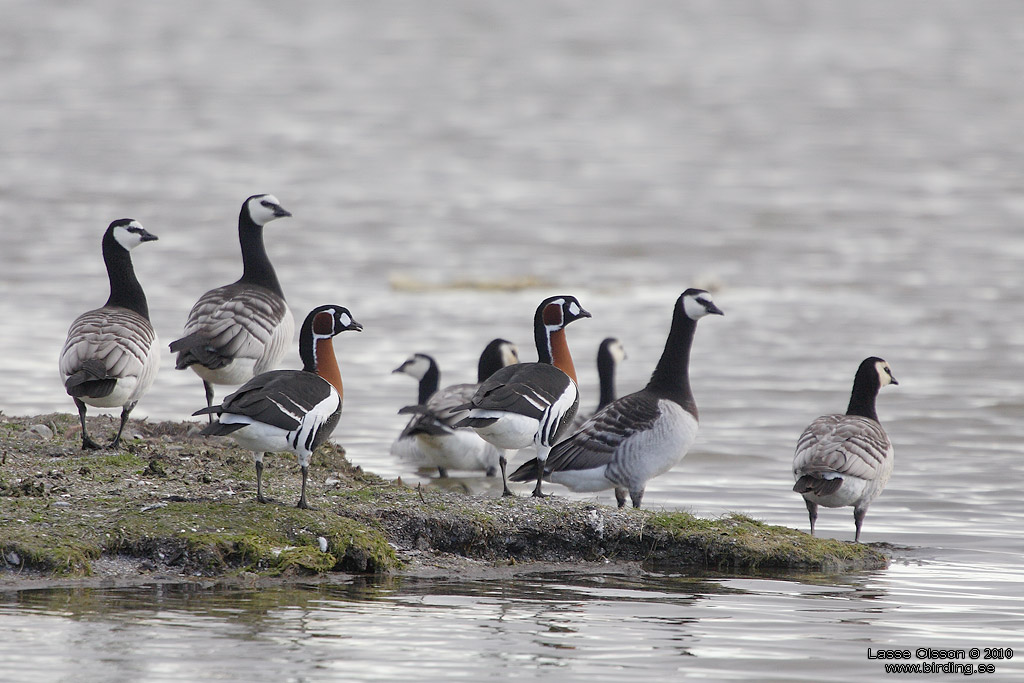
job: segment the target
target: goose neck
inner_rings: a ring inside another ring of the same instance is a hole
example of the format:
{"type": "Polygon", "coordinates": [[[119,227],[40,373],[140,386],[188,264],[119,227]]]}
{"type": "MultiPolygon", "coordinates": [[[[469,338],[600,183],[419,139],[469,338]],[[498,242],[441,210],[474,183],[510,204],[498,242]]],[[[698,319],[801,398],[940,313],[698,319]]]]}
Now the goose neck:
{"type": "Polygon", "coordinates": [[[239,282],[260,285],[274,292],[283,298],[284,295],[276,275],[276,271],[271,263],[265,248],[263,233],[263,226],[257,225],[243,213],[239,220],[239,240],[241,248],[243,265],[243,274],[239,282]]]}
{"type": "Polygon", "coordinates": [[[661,357],[652,375],[648,388],[658,394],[671,399],[685,406],[693,406],[694,402],[689,379],[689,362],[696,322],[682,312],[682,307],[676,306],[671,328],[661,357]]]}
{"type": "Polygon", "coordinates": [[[136,276],[131,258],[130,253],[110,238],[104,240],[102,249],[110,287],[110,291],[106,306],[117,306],[132,310],[149,320],[149,315],[148,303],[141,285],[136,276]]]}

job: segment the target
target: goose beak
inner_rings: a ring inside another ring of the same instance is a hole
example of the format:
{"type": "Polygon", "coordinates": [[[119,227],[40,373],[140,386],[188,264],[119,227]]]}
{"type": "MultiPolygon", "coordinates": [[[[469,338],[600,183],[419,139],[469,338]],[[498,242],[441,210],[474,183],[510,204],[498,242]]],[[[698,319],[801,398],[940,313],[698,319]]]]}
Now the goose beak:
{"type": "Polygon", "coordinates": [[[899,385],[899,383],[895,377],[890,374],[890,383],[894,385],[899,385]]]}
{"type": "Polygon", "coordinates": [[[592,314],[586,310],[581,308],[579,314],[578,313],[578,318],[592,318],[592,314]]]}
{"type": "Polygon", "coordinates": [[[345,330],[352,331],[362,331],[364,326],[353,319],[345,330]]]}
{"type": "Polygon", "coordinates": [[[293,214],[279,205],[274,206],[274,214],[275,218],[282,217],[291,217],[293,214]]]}
{"type": "Polygon", "coordinates": [[[139,235],[140,242],[157,241],[158,237],[144,229],[139,235]]]}
{"type": "Polygon", "coordinates": [[[715,314],[724,316],[724,312],[720,309],[713,302],[709,302],[705,304],[706,311],[707,309],[708,314],[715,314]]]}

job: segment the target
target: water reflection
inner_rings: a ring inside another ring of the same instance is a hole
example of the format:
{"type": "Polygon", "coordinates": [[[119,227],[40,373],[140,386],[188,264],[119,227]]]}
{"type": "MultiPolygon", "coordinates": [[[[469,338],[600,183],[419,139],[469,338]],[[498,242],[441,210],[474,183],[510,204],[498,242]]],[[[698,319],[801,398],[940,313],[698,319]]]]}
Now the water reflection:
{"type": "Polygon", "coordinates": [[[586,570],[482,580],[357,577],[327,584],[242,586],[156,585],[127,588],[72,588],[0,592],[0,660],[11,664],[8,671],[27,672],[46,653],[47,669],[94,680],[127,670],[139,680],[176,680],[223,675],[254,680],[331,680],[335,675],[364,681],[443,677],[453,671],[476,678],[502,677],[514,672],[557,670],[576,679],[622,671],[679,672],[725,678],[764,674],[776,662],[785,662],[778,680],[847,680],[851,672],[878,675],[879,669],[862,656],[868,643],[950,646],[1012,644],[1024,627],[1024,599],[1018,569],[1007,565],[1003,579],[1010,583],[996,595],[987,575],[972,579],[974,568],[917,560],[884,571],[843,575],[825,574],[734,576],[712,573],[698,575],[652,571],[587,575],[586,570]],[[52,652],[54,638],[70,643],[66,654],[52,652]],[[841,671],[828,663],[842,660],[841,671]]]}

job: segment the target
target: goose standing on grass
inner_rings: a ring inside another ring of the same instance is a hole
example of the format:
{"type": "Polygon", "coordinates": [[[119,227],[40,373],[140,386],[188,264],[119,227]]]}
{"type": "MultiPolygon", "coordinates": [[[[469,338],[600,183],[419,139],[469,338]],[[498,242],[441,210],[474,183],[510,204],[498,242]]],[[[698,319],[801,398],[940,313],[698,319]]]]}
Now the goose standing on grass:
{"type": "Polygon", "coordinates": [[[870,357],[862,361],[856,373],[846,415],[835,414],[819,417],[808,426],[797,441],[793,465],[795,483],[793,490],[803,496],[809,514],[810,532],[813,537],[818,506],[833,507],[854,506],[855,542],[859,542],[862,523],[869,505],[883,490],[892,473],[894,465],[894,449],[878,418],[875,407],[877,395],[882,386],[898,384],[887,362],[879,357],[870,357]]]}
{"type": "Polygon", "coordinates": [[[153,382],[159,368],[159,353],[157,336],[150,322],[147,300],[134,271],[130,251],[140,244],[158,239],[134,219],[119,219],[110,223],[102,239],[102,251],[110,285],[109,297],[103,307],[86,312],[73,321],[59,359],[61,377],[67,392],[74,400],[81,421],[83,450],[100,449],[100,445],[88,436],[86,425],[86,405],[105,408],[122,407],[118,432],[108,447],[115,448],[119,445],[123,430],[131,412],[153,382]]]}
{"type": "Polygon", "coordinates": [[[464,415],[458,408],[471,399],[482,383],[502,368],[519,363],[518,350],[515,344],[501,338],[492,340],[485,348],[478,362],[477,382],[451,385],[437,391],[417,405],[404,407],[398,412],[415,414],[399,438],[413,438],[427,462],[438,468],[440,477],[447,477],[450,470],[484,471],[487,476],[493,476],[499,468],[502,452],[478,435],[472,428],[450,426],[451,421],[464,415]]]}
{"type": "Polygon", "coordinates": [[[244,272],[238,281],[209,291],[202,295],[190,312],[184,328],[184,336],[170,343],[170,351],[177,354],[176,369],[191,368],[203,381],[208,407],[212,405],[215,384],[239,385],[276,366],[292,342],[294,331],[294,320],[264,246],[263,227],[272,220],[291,215],[272,194],[258,194],[245,199],[239,215],[238,230],[244,272]]]}
{"type": "Polygon", "coordinates": [[[689,380],[689,359],[697,321],[708,314],[724,315],[705,290],[691,288],[682,293],[674,305],[671,326],[664,350],[648,384],[641,390],[613,401],[587,421],[577,432],[553,448],[546,464],[533,461],[524,464],[509,477],[513,481],[527,481],[541,466],[546,479],[579,492],[595,492],[613,488],[619,508],[624,507],[628,492],[634,508],[639,509],[648,480],[666,472],[680,462],[694,442],[698,428],[698,413],[689,380]]]}
{"type": "MultiPolygon", "coordinates": [[[[422,405],[439,389],[440,371],[435,359],[429,355],[416,352],[391,372],[395,374],[405,374],[417,380],[418,384],[417,404],[422,405]]],[[[405,428],[390,446],[390,454],[397,459],[406,462],[425,467],[433,465],[422,450],[415,435],[407,433],[409,428],[417,418],[413,417],[405,428]]]]}
{"type": "Polygon", "coordinates": [[[499,459],[503,482],[503,496],[515,495],[508,488],[506,475],[507,451],[535,445],[537,449],[537,481],[532,495],[542,497],[540,476],[543,464],[552,446],[571,424],[579,404],[579,395],[575,370],[565,335],[565,327],[574,320],[592,317],[573,296],[554,296],[544,300],[537,308],[534,321],[534,334],[539,360],[535,363],[523,363],[504,367],[483,382],[469,401],[453,409],[453,413],[468,411],[467,416],[453,423],[458,427],[472,427],[485,440],[503,450],[499,459]]]}
{"type": "MultiPolygon", "coordinates": [[[[597,365],[599,381],[599,400],[594,415],[617,397],[615,383],[617,367],[621,362],[627,358],[624,346],[619,339],[612,337],[607,337],[600,343],[597,355],[597,365]]],[[[584,415],[578,412],[574,419],[571,431],[575,433],[590,416],[584,415]]]]}
{"type": "Polygon", "coordinates": [[[297,455],[302,475],[302,488],[297,507],[307,509],[306,489],[311,455],[333,433],[342,412],[343,389],[340,371],[333,347],[332,338],[341,332],[349,330],[362,331],[362,326],[353,319],[347,308],[335,305],[325,305],[313,309],[306,318],[300,330],[299,353],[303,363],[303,370],[276,370],[262,373],[225,398],[222,404],[198,410],[192,415],[215,414],[220,418],[201,431],[203,435],[232,436],[240,446],[254,451],[257,477],[257,502],[267,503],[262,491],[263,458],[265,453],[289,451],[297,455]]]}

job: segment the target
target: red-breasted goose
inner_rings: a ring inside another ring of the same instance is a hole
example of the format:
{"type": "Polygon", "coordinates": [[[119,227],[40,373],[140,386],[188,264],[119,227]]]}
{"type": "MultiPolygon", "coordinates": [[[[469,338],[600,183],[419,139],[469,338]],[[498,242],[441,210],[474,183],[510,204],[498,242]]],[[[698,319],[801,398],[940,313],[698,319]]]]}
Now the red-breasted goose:
{"type": "Polygon", "coordinates": [[[335,428],[342,412],[343,390],[340,371],[333,347],[332,338],[341,332],[349,330],[361,331],[363,326],[353,319],[347,308],[335,305],[324,305],[313,309],[307,316],[300,330],[299,353],[303,363],[303,370],[276,370],[262,373],[225,398],[222,404],[198,410],[192,415],[215,414],[220,417],[203,430],[204,435],[231,435],[242,447],[254,450],[257,476],[257,502],[266,502],[262,492],[263,457],[265,453],[289,451],[296,454],[302,471],[302,491],[297,507],[307,509],[306,488],[310,458],[317,447],[327,440],[335,428]]]}
{"type": "Polygon", "coordinates": [[[855,542],[859,542],[862,523],[869,505],[883,490],[892,473],[894,465],[894,449],[878,418],[875,407],[877,394],[882,386],[898,384],[886,360],[876,357],[869,357],[862,361],[855,376],[850,401],[845,415],[833,414],[817,418],[804,430],[797,443],[793,462],[794,490],[803,496],[809,515],[811,536],[814,532],[818,506],[833,507],[854,506],[855,542]]]}
{"type": "Polygon", "coordinates": [[[209,291],[202,295],[191,310],[184,327],[184,336],[170,343],[170,351],[177,354],[176,369],[191,368],[203,381],[208,406],[213,405],[213,384],[239,385],[259,374],[275,368],[291,343],[294,333],[294,320],[264,246],[263,227],[270,221],[291,215],[272,194],[258,194],[245,199],[239,214],[238,231],[244,272],[238,281],[209,291]]]}
{"type": "Polygon", "coordinates": [[[158,239],[135,220],[125,218],[112,221],[102,237],[102,251],[110,286],[109,298],[103,307],[86,312],[73,321],[59,357],[60,374],[67,392],[74,400],[82,424],[82,449],[100,449],[100,445],[88,436],[86,425],[86,405],[108,408],[121,406],[120,427],[109,447],[118,447],[128,416],[151,385],[159,368],[158,338],[150,322],[147,300],[134,271],[130,251],[140,244],[158,239]]]}
{"type": "Polygon", "coordinates": [[[678,464],[694,442],[698,428],[698,412],[689,382],[689,359],[697,321],[708,314],[724,315],[706,291],[692,288],[682,293],[675,303],[670,331],[661,357],[648,383],[642,390],[616,399],[596,414],[571,436],[553,448],[545,464],[530,460],[510,476],[511,481],[528,481],[541,466],[546,479],[575,491],[593,492],[614,488],[618,506],[623,507],[628,493],[635,508],[640,507],[647,482],[678,464]]]}
{"type": "MultiPolygon", "coordinates": [[[[502,368],[481,384],[471,399],[452,411],[468,411],[468,415],[453,424],[457,426],[474,428],[483,439],[506,451],[534,445],[537,449],[537,482],[532,495],[542,497],[540,472],[552,445],[571,424],[579,403],[579,396],[575,370],[565,335],[565,327],[573,321],[591,316],[573,296],[562,295],[546,298],[537,308],[534,321],[534,334],[539,360],[535,363],[522,363],[502,368]]],[[[506,477],[507,455],[503,452],[499,460],[503,481],[503,496],[511,496],[506,477]]]]}
{"type": "Polygon", "coordinates": [[[402,408],[399,413],[414,413],[413,417],[403,431],[402,436],[414,439],[427,462],[438,468],[439,476],[447,478],[449,470],[484,471],[488,477],[497,473],[502,452],[479,436],[474,430],[468,427],[453,427],[450,423],[457,414],[460,418],[465,414],[457,409],[471,399],[481,384],[501,368],[519,363],[518,350],[514,343],[501,339],[494,339],[486,346],[478,361],[477,383],[469,383],[450,385],[434,393],[419,404],[402,408]]]}

